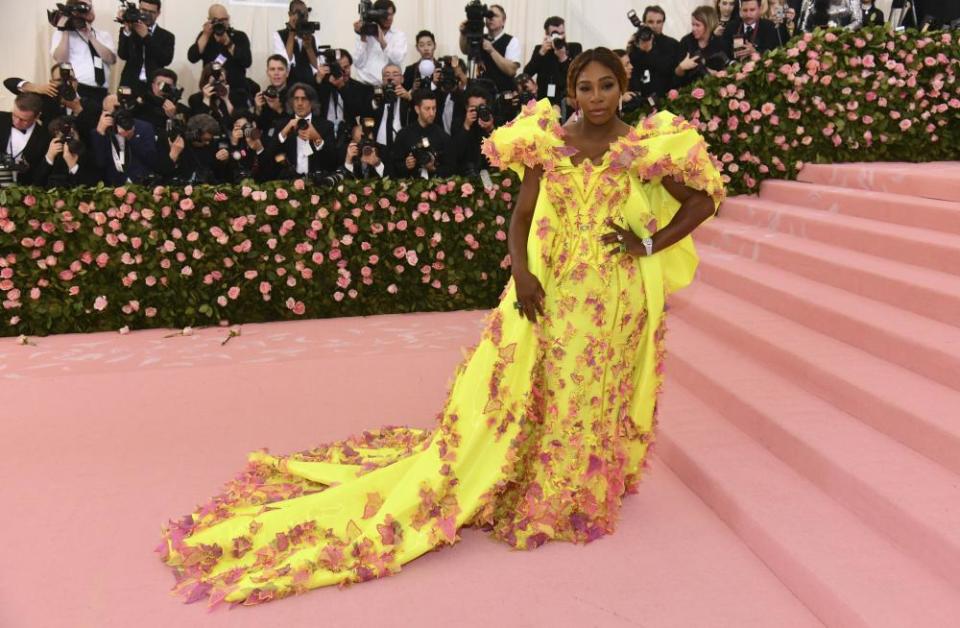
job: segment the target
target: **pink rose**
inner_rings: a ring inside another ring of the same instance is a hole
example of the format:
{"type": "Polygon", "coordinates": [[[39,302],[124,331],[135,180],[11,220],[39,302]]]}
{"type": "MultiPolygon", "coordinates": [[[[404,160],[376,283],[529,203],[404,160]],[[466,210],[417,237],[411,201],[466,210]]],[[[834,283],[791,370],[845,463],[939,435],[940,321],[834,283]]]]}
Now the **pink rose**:
{"type": "Polygon", "coordinates": [[[231,300],[235,300],[239,297],[240,293],[240,288],[233,285],[228,291],[227,295],[231,300]]]}
{"type": "Polygon", "coordinates": [[[462,197],[467,197],[473,195],[475,191],[471,183],[467,182],[461,186],[461,193],[462,197]]]}
{"type": "Polygon", "coordinates": [[[285,200],[289,197],[287,190],[283,188],[278,188],[275,192],[276,198],[280,200],[285,200]]]}
{"type": "Polygon", "coordinates": [[[698,100],[701,100],[707,94],[703,88],[697,87],[691,92],[691,96],[698,100]]]}
{"type": "Polygon", "coordinates": [[[101,312],[106,309],[108,304],[108,300],[106,296],[101,295],[96,298],[94,302],[94,306],[93,306],[96,311],[101,312]]]}
{"type": "Polygon", "coordinates": [[[387,288],[387,292],[390,294],[397,294],[398,292],[398,287],[394,284],[390,284],[387,288]]]}

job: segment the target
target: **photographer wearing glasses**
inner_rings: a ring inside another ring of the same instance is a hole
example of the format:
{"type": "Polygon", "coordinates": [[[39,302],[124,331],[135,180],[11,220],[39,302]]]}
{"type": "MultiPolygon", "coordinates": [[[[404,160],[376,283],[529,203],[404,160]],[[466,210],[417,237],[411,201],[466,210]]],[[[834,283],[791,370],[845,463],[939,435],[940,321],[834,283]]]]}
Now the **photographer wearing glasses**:
{"type": "Polygon", "coordinates": [[[118,56],[126,62],[121,74],[120,86],[132,87],[137,94],[145,94],[150,91],[148,81],[155,72],[170,65],[173,60],[175,44],[175,35],[157,25],[156,21],[160,14],[162,0],[142,0],[138,7],[129,1],[117,14],[117,20],[122,26],[119,36],[118,56]]]}
{"type": "Polygon", "coordinates": [[[10,185],[15,183],[19,185],[35,185],[37,168],[43,159],[50,139],[46,129],[38,123],[42,105],[40,97],[35,94],[22,94],[16,98],[11,112],[0,112],[0,147],[4,151],[0,155],[0,186],[10,185]]]}
{"type": "Polygon", "coordinates": [[[524,68],[524,73],[535,77],[538,85],[537,99],[548,98],[552,104],[565,106],[566,86],[566,77],[569,66],[573,59],[582,52],[582,44],[566,41],[565,20],[558,16],[551,16],[544,23],[545,37],[540,46],[535,49],[530,60],[524,68]]]}
{"type": "Polygon", "coordinates": [[[225,7],[219,4],[214,4],[209,7],[208,16],[196,41],[188,51],[188,60],[192,63],[203,62],[204,66],[215,63],[223,67],[226,81],[236,103],[246,102],[248,98],[248,89],[246,79],[246,71],[252,64],[250,41],[246,34],[230,27],[230,17],[225,7]]]}
{"type": "Polygon", "coordinates": [[[489,170],[490,166],[486,158],[481,152],[481,147],[484,139],[488,137],[496,127],[494,113],[491,107],[492,97],[480,86],[470,86],[466,92],[466,113],[462,124],[456,130],[451,143],[451,147],[453,152],[451,160],[455,168],[455,174],[471,177],[478,176],[481,170],[489,170]]]}
{"type": "Polygon", "coordinates": [[[393,28],[396,10],[395,4],[390,0],[377,0],[373,2],[361,0],[361,19],[354,23],[354,30],[357,35],[355,51],[355,78],[362,83],[374,86],[382,85],[382,70],[389,64],[401,65],[406,58],[408,47],[406,35],[401,31],[393,28]]]}
{"type": "Polygon", "coordinates": [[[39,96],[42,101],[41,120],[53,120],[59,117],[68,115],[76,117],[84,135],[94,127],[99,116],[99,103],[90,98],[81,96],[78,89],[79,85],[70,64],[56,64],[51,67],[49,83],[35,84],[16,77],[5,79],[4,86],[15,95],[31,93],[39,96]]]}
{"type": "Polygon", "coordinates": [[[158,134],[165,128],[167,121],[179,117],[189,117],[189,107],[181,102],[184,89],[178,87],[178,77],[176,73],[169,69],[164,68],[154,71],[151,77],[149,92],[143,96],[143,103],[136,112],[137,117],[151,124],[158,134]]]}
{"type": "Polygon", "coordinates": [[[283,56],[288,63],[289,73],[293,82],[300,82],[309,84],[314,82],[318,65],[317,46],[315,35],[321,25],[317,22],[311,22],[309,18],[312,10],[303,0],[294,0],[289,3],[288,16],[288,21],[284,29],[277,31],[273,38],[273,54],[283,56]]]}
{"type": "Polygon", "coordinates": [[[393,172],[402,177],[432,178],[449,176],[453,173],[450,137],[436,124],[437,100],[437,93],[427,90],[420,90],[413,95],[413,107],[417,117],[415,122],[403,128],[397,136],[394,146],[391,151],[394,163],[393,172]]]}
{"type": "Polygon", "coordinates": [[[70,64],[79,82],[78,92],[83,96],[101,100],[106,96],[110,82],[110,70],[117,60],[114,41],[109,32],[96,29],[91,25],[95,19],[95,14],[92,4],[81,0],[67,0],[66,4],[58,4],[56,11],[48,11],[49,22],[58,29],[53,35],[51,43],[51,53],[55,62],[62,64],[70,64]]]}
{"type": "Polygon", "coordinates": [[[45,157],[39,164],[36,170],[35,185],[50,188],[66,188],[90,185],[94,185],[98,177],[81,137],[76,118],[65,116],[53,120],[48,126],[51,138],[45,157]]]}
{"type": "Polygon", "coordinates": [[[261,167],[270,173],[267,178],[291,178],[309,176],[318,173],[329,173],[335,171],[338,166],[336,143],[332,124],[321,116],[316,89],[308,85],[299,83],[290,88],[287,103],[287,111],[290,117],[283,122],[273,141],[267,148],[267,156],[261,159],[261,167]]]}
{"type": "Polygon", "coordinates": [[[132,182],[139,183],[155,178],[159,162],[154,128],[148,123],[134,117],[134,111],[139,105],[136,96],[129,88],[121,87],[116,95],[112,94],[104,99],[101,116],[96,128],[90,135],[90,143],[99,173],[106,185],[117,186],[132,182]]]}

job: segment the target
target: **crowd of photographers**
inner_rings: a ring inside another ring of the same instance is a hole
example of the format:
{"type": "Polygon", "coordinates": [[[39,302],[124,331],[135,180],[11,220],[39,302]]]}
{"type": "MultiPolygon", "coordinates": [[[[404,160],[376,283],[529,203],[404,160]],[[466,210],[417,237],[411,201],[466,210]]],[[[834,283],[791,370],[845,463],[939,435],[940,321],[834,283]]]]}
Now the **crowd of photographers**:
{"type": "MultiPolygon", "coordinates": [[[[489,167],[480,149],[483,139],[531,99],[550,98],[564,119],[575,113],[566,97],[566,69],[583,47],[566,39],[564,19],[552,16],[544,22],[544,38],[524,65],[521,42],[505,30],[507,16],[502,6],[468,2],[458,41],[461,54],[438,58],[436,37],[426,29],[415,35],[418,62],[403,66],[409,49],[406,35],[392,26],[397,8],[391,0],[361,1],[353,52],[317,44],[318,23],[310,20],[311,9],[304,0],[290,1],[287,24],[273,35],[274,53],[266,61],[264,86],[247,77],[252,63],[249,37],[231,26],[227,8],[215,3],[187,54],[190,62],[203,64],[198,86],[187,98],[176,73],[168,68],[174,56],[176,36],[157,25],[163,0],[124,2],[115,19],[120,27],[116,46],[110,32],[93,27],[95,12],[85,0],[67,0],[48,15],[54,31],[50,50],[56,63],[42,81],[7,78],[5,87],[17,95],[12,112],[0,112],[0,183],[60,187],[106,183],[229,183],[251,178],[258,181],[307,177],[319,185],[334,185],[346,179],[480,175],[489,167]],[[108,94],[109,75],[120,59],[124,61],[117,92],[108,94]]],[[[746,56],[783,44],[796,29],[800,6],[772,0],[763,17],[760,0],[718,0],[693,12],[691,33],[678,42],[662,33],[666,13],[656,5],[628,16],[636,30],[620,54],[631,79],[623,110],[654,109],[670,88],[682,86],[746,56]]]]}

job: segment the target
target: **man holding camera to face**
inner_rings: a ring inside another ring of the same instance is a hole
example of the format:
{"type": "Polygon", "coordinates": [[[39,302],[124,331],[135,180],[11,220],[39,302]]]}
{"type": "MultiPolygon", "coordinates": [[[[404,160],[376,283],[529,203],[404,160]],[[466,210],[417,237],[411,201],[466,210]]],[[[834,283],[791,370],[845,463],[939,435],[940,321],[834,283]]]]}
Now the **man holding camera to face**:
{"type": "Polygon", "coordinates": [[[294,0],[289,3],[288,16],[288,21],[285,28],[275,33],[273,39],[273,54],[282,55],[288,62],[289,72],[292,82],[314,83],[318,65],[317,46],[315,35],[320,26],[318,22],[311,22],[309,18],[311,10],[304,0],[294,0]]]}
{"type": "Polygon", "coordinates": [[[654,30],[645,23],[641,23],[631,40],[631,47],[627,50],[632,73],[628,75],[630,90],[640,100],[630,108],[641,106],[640,102],[652,104],[665,97],[672,85],[676,63],[676,48],[662,37],[658,38],[654,30]]]}
{"type": "Polygon", "coordinates": [[[222,67],[235,103],[246,102],[249,96],[246,80],[246,71],[252,64],[251,49],[249,39],[245,33],[231,28],[229,15],[225,7],[219,4],[212,4],[208,11],[208,17],[196,41],[188,51],[188,60],[192,63],[203,62],[204,66],[215,63],[222,67]]]}
{"type": "Polygon", "coordinates": [[[290,115],[289,119],[277,125],[278,129],[274,138],[267,150],[266,158],[261,159],[261,169],[270,173],[271,178],[291,178],[308,176],[320,173],[330,173],[337,169],[338,164],[333,125],[321,116],[316,89],[309,85],[298,82],[290,88],[287,103],[287,110],[290,115]]]}
{"type": "Polygon", "coordinates": [[[230,145],[218,121],[208,114],[199,114],[190,118],[185,125],[178,123],[171,124],[166,130],[164,143],[168,149],[164,168],[167,180],[178,185],[197,184],[210,184],[230,182],[230,145]]]}
{"type": "Polygon", "coordinates": [[[47,126],[51,139],[46,154],[37,167],[34,185],[51,188],[65,188],[81,186],[94,185],[98,177],[96,170],[83,142],[81,133],[74,116],[64,116],[55,119],[47,126]]]}
{"type": "MultiPolygon", "coordinates": [[[[512,91],[515,78],[522,64],[522,46],[519,39],[505,32],[506,13],[502,6],[494,4],[485,12],[484,17],[487,32],[480,42],[480,48],[477,60],[483,69],[483,78],[490,80],[498,92],[512,91]]],[[[460,49],[464,54],[475,55],[478,51],[472,50],[467,30],[470,26],[470,19],[461,24],[460,49]]]]}
{"type": "Polygon", "coordinates": [[[159,164],[154,127],[148,123],[135,117],[133,112],[138,106],[136,95],[129,88],[121,87],[116,95],[111,94],[104,99],[101,116],[96,128],[90,135],[90,143],[99,172],[107,185],[117,186],[132,182],[139,183],[155,178],[159,164]]]}
{"type": "Polygon", "coordinates": [[[452,161],[455,166],[455,174],[466,176],[476,176],[483,170],[489,170],[489,163],[481,151],[483,140],[488,137],[496,127],[494,113],[491,107],[492,97],[481,87],[474,85],[467,89],[465,95],[466,103],[465,116],[461,125],[456,129],[451,142],[452,161]]]}
{"type": "Polygon", "coordinates": [[[450,148],[450,138],[440,127],[435,124],[437,107],[437,96],[435,92],[422,89],[413,94],[413,107],[417,117],[415,122],[403,128],[398,135],[391,151],[394,166],[393,172],[402,177],[430,178],[450,176],[453,172],[452,152],[450,148]]]}
{"type": "Polygon", "coordinates": [[[536,77],[538,88],[537,99],[547,98],[555,105],[560,105],[565,102],[567,71],[572,60],[582,52],[582,44],[566,41],[565,20],[558,16],[551,16],[544,23],[545,37],[540,46],[535,49],[530,60],[524,68],[524,73],[536,77]]]}
{"type": "Polygon", "coordinates": [[[401,31],[393,28],[396,7],[392,0],[377,0],[373,2],[362,0],[361,5],[361,19],[354,23],[354,30],[357,35],[355,54],[354,76],[358,81],[373,86],[382,85],[382,69],[389,64],[401,65],[406,57],[408,46],[406,35],[401,31]]]}
{"type": "Polygon", "coordinates": [[[38,95],[42,99],[41,120],[51,121],[59,117],[69,115],[75,117],[84,134],[95,126],[99,113],[100,104],[93,99],[79,95],[79,85],[71,65],[66,63],[52,65],[49,83],[35,84],[16,77],[7,78],[4,82],[4,86],[15,95],[30,93],[38,95]]]}
{"type": "Polygon", "coordinates": [[[285,114],[284,108],[287,96],[289,81],[289,68],[287,59],[284,55],[274,54],[267,58],[266,76],[268,84],[262,91],[255,95],[254,104],[258,127],[270,133],[275,132],[275,126],[285,114]]]}
{"type": "Polygon", "coordinates": [[[374,115],[373,104],[374,90],[369,85],[365,85],[352,78],[353,66],[353,58],[349,51],[342,49],[328,49],[322,55],[318,73],[318,93],[321,115],[333,125],[335,136],[345,140],[350,130],[346,125],[352,125],[357,118],[362,116],[367,117],[374,115]]]}
{"type": "Polygon", "coordinates": [[[156,22],[161,10],[161,0],[142,0],[138,7],[129,1],[118,13],[117,20],[122,26],[119,37],[118,56],[126,62],[121,75],[120,85],[130,87],[138,94],[145,94],[150,91],[148,81],[155,72],[170,65],[174,57],[175,36],[170,32],[160,27],[156,22]]]}
{"type": "Polygon", "coordinates": [[[0,112],[0,186],[10,185],[15,183],[19,185],[35,185],[37,169],[43,159],[49,143],[48,131],[38,122],[43,102],[37,94],[21,94],[16,98],[11,112],[0,112]]]}
{"type": "Polygon", "coordinates": [[[382,146],[384,155],[392,156],[396,137],[406,124],[410,114],[410,106],[408,100],[399,95],[406,92],[402,85],[402,72],[399,66],[394,64],[388,64],[382,70],[382,88],[375,88],[376,132],[375,138],[378,144],[382,146]]]}
{"type": "Polygon", "coordinates": [[[376,119],[371,117],[362,117],[350,132],[350,141],[346,148],[343,170],[347,178],[355,180],[361,180],[382,179],[388,176],[387,165],[381,153],[382,148],[375,140],[376,119]]]}
{"type": "Polygon", "coordinates": [[[79,83],[78,87],[79,95],[99,100],[106,97],[110,80],[110,69],[117,61],[113,38],[108,32],[95,29],[92,25],[95,19],[95,13],[91,4],[83,0],[67,0],[66,4],[58,4],[56,10],[48,13],[49,21],[58,29],[52,36],[51,53],[56,62],[62,64],[70,64],[79,83]]]}
{"type": "Polygon", "coordinates": [[[178,86],[178,75],[172,70],[163,68],[154,71],[151,76],[148,93],[142,97],[142,103],[135,113],[137,117],[151,124],[159,135],[165,127],[168,121],[178,117],[188,117],[190,108],[181,102],[184,90],[178,86]]]}

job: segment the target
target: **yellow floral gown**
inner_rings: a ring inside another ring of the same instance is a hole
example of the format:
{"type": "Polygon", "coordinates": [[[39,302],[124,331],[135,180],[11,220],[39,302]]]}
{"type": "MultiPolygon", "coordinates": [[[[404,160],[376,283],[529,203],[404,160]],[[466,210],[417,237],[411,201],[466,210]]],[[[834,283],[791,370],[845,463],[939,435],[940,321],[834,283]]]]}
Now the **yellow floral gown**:
{"type": "Polygon", "coordinates": [[[175,591],[191,602],[256,604],[327,585],[359,582],[396,573],[404,563],[457,541],[461,526],[479,526],[514,548],[531,549],[551,539],[586,543],[614,531],[623,494],[635,492],[654,429],[663,350],[665,295],[690,283],[698,261],[690,238],[649,258],[620,254],[599,243],[609,218],[644,236],[670,221],[679,206],[658,181],[669,175],[722,201],[723,184],[701,136],[688,123],[665,112],[652,117],[612,144],[600,163],[573,164],[554,110],[545,100],[528,105],[517,119],[494,133],[483,149],[493,165],[512,168],[522,176],[524,168],[542,164],[544,171],[528,244],[529,267],[546,289],[545,315],[536,326],[517,314],[512,281],[487,321],[479,344],[461,366],[433,430],[387,427],[283,457],[253,452],[246,468],[204,507],[163,527],[162,558],[176,573],[175,591]]]}

